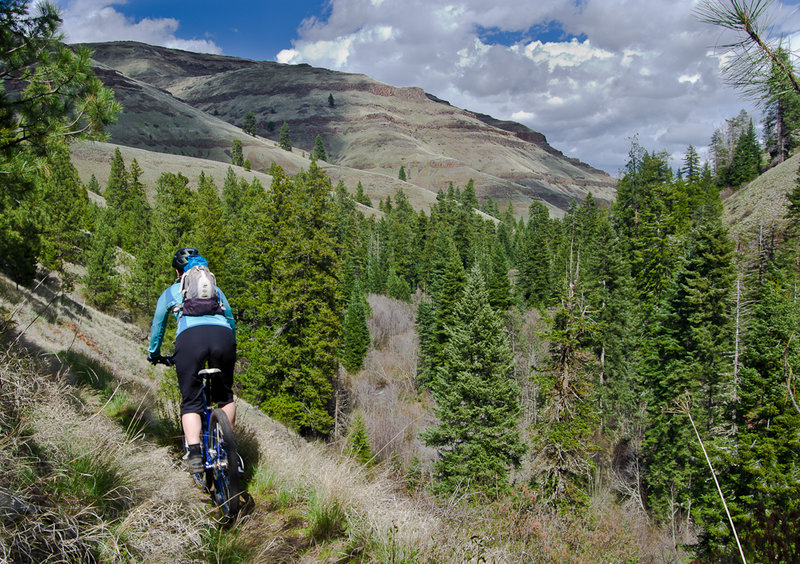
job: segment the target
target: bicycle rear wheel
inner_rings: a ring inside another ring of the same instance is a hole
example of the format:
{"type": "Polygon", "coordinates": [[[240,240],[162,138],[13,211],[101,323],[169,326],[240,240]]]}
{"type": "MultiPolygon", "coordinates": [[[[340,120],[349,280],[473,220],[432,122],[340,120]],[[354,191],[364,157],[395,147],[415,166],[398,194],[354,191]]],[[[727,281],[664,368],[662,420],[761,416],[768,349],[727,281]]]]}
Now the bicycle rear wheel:
{"type": "Polygon", "coordinates": [[[209,422],[209,452],[212,463],[211,471],[215,501],[223,510],[226,515],[232,515],[238,512],[240,500],[240,491],[237,448],[231,424],[223,409],[216,409],[212,412],[209,422]]]}

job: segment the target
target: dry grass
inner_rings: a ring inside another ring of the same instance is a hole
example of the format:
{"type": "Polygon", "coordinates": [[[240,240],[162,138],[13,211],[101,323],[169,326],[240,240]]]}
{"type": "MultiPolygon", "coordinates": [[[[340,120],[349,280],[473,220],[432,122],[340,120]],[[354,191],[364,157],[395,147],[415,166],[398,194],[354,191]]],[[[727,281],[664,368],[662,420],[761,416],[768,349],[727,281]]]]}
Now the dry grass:
{"type": "MultiPolygon", "coordinates": [[[[0,486],[0,500],[4,494],[22,509],[0,526],[0,561],[144,561],[153,562],[180,561],[200,549],[201,531],[214,522],[200,495],[177,465],[169,450],[158,446],[114,422],[105,414],[109,402],[90,387],[76,387],[69,383],[79,379],[52,349],[82,350],[99,364],[107,353],[124,363],[134,341],[124,339],[134,328],[101,337],[102,330],[119,323],[104,316],[88,317],[85,311],[66,299],[52,300],[45,286],[32,293],[2,280],[4,344],[0,358],[0,400],[3,404],[0,441],[0,456],[4,471],[0,486]]],[[[140,386],[150,379],[133,379],[133,383],[140,386]]]]}
{"type": "Polygon", "coordinates": [[[773,229],[778,233],[782,232],[786,224],[785,214],[788,201],[785,194],[794,189],[800,160],[800,152],[760,176],[731,194],[724,201],[725,220],[731,230],[731,236],[743,246],[753,248],[757,242],[759,231],[763,229],[767,238],[773,229]]]}
{"type": "Polygon", "coordinates": [[[239,399],[236,434],[249,470],[247,484],[253,499],[230,529],[215,526],[213,507],[178,468],[174,451],[145,439],[135,427],[108,416],[134,403],[133,419],[146,417],[142,413],[171,413],[169,386],[159,388],[160,374],[169,379],[172,373],[153,369],[144,363],[144,331],[69,300],[53,299],[53,284],[32,293],[5,282],[0,289],[6,314],[0,325],[26,329],[20,340],[31,353],[6,355],[0,364],[0,465],[0,509],[5,493],[21,503],[22,514],[0,524],[0,560],[49,561],[276,561],[474,562],[565,561],[675,561],[670,539],[632,507],[618,504],[610,496],[598,494],[583,514],[565,517],[539,507],[534,497],[521,490],[507,500],[490,503],[459,494],[447,500],[434,498],[421,489],[409,495],[396,475],[397,465],[407,467],[415,456],[429,461],[435,454],[418,443],[417,432],[428,423],[429,399],[417,393],[414,381],[416,350],[413,306],[382,297],[369,298],[375,315],[370,322],[377,347],[370,352],[365,371],[350,381],[353,403],[361,406],[372,446],[384,463],[365,468],[342,453],[339,444],[308,443],[239,399]],[[78,365],[92,366],[98,380],[90,386],[76,387],[78,365]],[[90,490],[101,481],[77,479],[70,469],[79,458],[92,478],[105,474],[104,486],[90,490]],[[111,399],[125,389],[131,397],[110,412],[111,399]],[[75,482],[71,489],[59,488],[71,475],[75,482]],[[17,384],[7,385],[9,374],[20,376],[17,384]]]}

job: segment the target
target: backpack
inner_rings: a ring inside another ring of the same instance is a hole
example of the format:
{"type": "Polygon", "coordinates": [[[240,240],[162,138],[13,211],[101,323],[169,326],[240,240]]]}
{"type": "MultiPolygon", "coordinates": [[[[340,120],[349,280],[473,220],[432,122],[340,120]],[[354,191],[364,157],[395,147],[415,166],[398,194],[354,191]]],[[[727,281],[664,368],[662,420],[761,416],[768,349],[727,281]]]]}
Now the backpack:
{"type": "Polygon", "coordinates": [[[198,316],[222,314],[224,311],[217,290],[215,276],[209,269],[203,258],[198,258],[202,260],[189,261],[180,282],[180,291],[183,296],[182,315],[198,316]]]}

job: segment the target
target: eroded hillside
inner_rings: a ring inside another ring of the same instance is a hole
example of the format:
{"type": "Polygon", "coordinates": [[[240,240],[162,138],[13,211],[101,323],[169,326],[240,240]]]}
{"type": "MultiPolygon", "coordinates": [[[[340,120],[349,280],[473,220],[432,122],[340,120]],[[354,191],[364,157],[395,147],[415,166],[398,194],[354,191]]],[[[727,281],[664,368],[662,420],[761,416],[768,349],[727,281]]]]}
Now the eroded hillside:
{"type": "MultiPolygon", "coordinates": [[[[230,144],[237,138],[243,141],[244,153],[256,169],[266,169],[273,160],[281,164],[274,142],[283,121],[289,125],[296,151],[310,150],[317,135],[322,137],[331,163],[342,166],[341,177],[347,185],[357,176],[344,170],[365,171],[396,179],[401,165],[407,171],[409,183],[434,193],[452,183],[462,187],[472,178],[481,201],[490,196],[502,206],[511,201],[518,215],[525,215],[531,201],[543,200],[555,215],[561,215],[573,199],[583,200],[590,191],[600,203],[613,200],[615,180],[603,172],[565,156],[548,145],[544,136],[523,126],[459,109],[417,88],[401,88],[381,83],[363,75],[343,73],[302,65],[287,65],[181,51],[130,42],[90,44],[104,80],[126,107],[117,124],[111,128],[111,140],[116,144],[164,152],[227,161],[230,144]],[[257,138],[243,134],[239,128],[248,111],[257,117],[257,138]]],[[[362,182],[367,193],[380,194],[386,190],[373,190],[369,177],[362,182]]]]}

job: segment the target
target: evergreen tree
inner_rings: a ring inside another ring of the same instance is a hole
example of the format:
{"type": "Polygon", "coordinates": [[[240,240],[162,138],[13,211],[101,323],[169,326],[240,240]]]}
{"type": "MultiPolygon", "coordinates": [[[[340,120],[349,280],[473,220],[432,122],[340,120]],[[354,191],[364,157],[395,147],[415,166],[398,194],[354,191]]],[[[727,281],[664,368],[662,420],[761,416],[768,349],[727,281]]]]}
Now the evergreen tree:
{"type": "Polygon", "coordinates": [[[465,281],[465,273],[459,256],[451,237],[444,231],[436,236],[433,245],[434,257],[429,287],[430,304],[419,308],[417,320],[420,336],[418,377],[422,384],[427,384],[444,361],[444,349],[449,337],[447,329],[455,324],[455,306],[463,290],[465,281]]]}
{"type": "Polygon", "coordinates": [[[142,171],[136,159],[132,159],[128,174],[127,192],[121,209],[115,214],[117,218],[116,227],[121,247],[130,253],[136,253],[141,244],[142,234],[148,232],[151,219],[151,209],[145,193],[145,188],[140,180],[142,171]]]}
{"type": "Polygon", "coordinates": [[[360,180],[357,185],[357,188],[355,197],[355,201],[369,207],[372,207],[372,201],[364,192],[362,184],[360,180]]]}
{"type": "Polygon", "coordinates": [[[455,307],[452,323],[447,325],[448,341],[444,348],[442,365],[437,368],[431,388],[436,402],[437,426],[428,429],[421,435],[427,445],[437,447],[439,458],[434,465],[436,483],[433,488],[440,493],[451,493],[457,490],[480,491],[491,496],[497,496],[505,492],[508,486],[508,470],[518,464],[527,447],[520,439],[518,427],[521,410],[518,385],[513,377],[513,359],[501,317],[490,308],[482,274],[476,265],[470,272],[466,285],[455,307]]]}
{"type": "Polygon", "coordinates": [[[292,152],[292,143],[289,126],[287,122],[283,122],[279,134],[279,147],[287,151],[292,152]]]}
{"type": "Polygon", "coordinates": [[[398,178],[402,181],[406,181],[407,179],[405,168],[402,164],[399,171],[398,178]]]}
{"type": "Polygon", "coordinates": [[[543,398],[542,413],[533,431],[532,450],[538,463],[533,478],[534,485],[540,488],[547,497],[558,501],[584,503],[588,500],[588,488],[594,468],[591,440],[596,420],[593,404],[592,362],[581,352],[596,329],[596,323],[590,314],[581,288],[580,273],[581,254],[575,250],[575,238],[572,234],[566,273],[565,289],[561,305],[554,313],[553,326],[547,338],[552,344],[552,358],[549,369],[536,374],[543,398]]]}
{"type": "Polygon", "coordinates": [[[524,232],[524,242],[518,259],[519,265],[519,275],[518,290],[528,304],[541,307],[547,305],[552,292],[550,243],[552,238],[548,209],[540,202],[535,202],[530,205],[529,216],[529,221],[524,232]]]}
{"type": "Polygon", "coordinates": [[[704,439],[710,441],[726,432],[727,421],[724,411],[732,393],[730,362],[733,335],[730,302],[734,277],[732,244],[721,220],[721,204],[704,209],[690,233],[685,254],[666,293],[664,302],[658,314],[649,351],[651,371],[647,380],[649,388],[645,449],[648,467],[649,504],[659,518],[688,518],[692,503],[709,503],[716,495],[710,482],[691,426],[686,417],[677,415],[675,402],[688,400],[692,416],[704,439]]]}
{"type": "Polygon", "coordinates": [[[765,145],[773,163],[782,162],[789,157],[790,153],[797,145],[796,132],[800,124],[800,96],[787,82],[785,73],[787,69],[794,75],[794,70],[788,50],[781,47],[775,52],[778,60],[772,62],[770,77],[766,85],[766,91],[764,95],[764,135],[765,145]]]}
{"type": "Polygon", "coordinates": [[[156,190],[154,216],[153,220],[155,229],[153,235],[157,237],[163,247],[176,249],[184,245],[192,227],[192,217],[194,212],[193,201],[193,196],[188,186],[188,179],[180,173],[162,173],[156,183],[156,190]]]}
{"type": "Polygon", "coordinates": [[[332,93],[329,93],[328,102],[329,107],[331,107],[331,108],[335,106],[335,101],[333,96],[332,93]]]}
{"type": "Polygon", "coordinates": [[[477,209],[479,206],[474,186],[474,182],[472,178],[470,178],[465,187],[461,197],[462,204],[470,208],[477,209]]]}
{"type": "Polygon", "coordinates": [[[491,261],[487,284],[487,289],[490,305],[496,310],[504,312],[512,305],[511,288],[509,278],[507,261],[501,244],[495,242],[491,257],[491,261]]]}
{"type": "Polygon", "coordinates": [[[47,218],[42,231],[41,260],[44,266],[51,269],[61,270],[65,262],[76,262],[82,259],[85,232],[89,227],[89,201],[87,192],[80,180],[77,171],[70,161],[68,147],[62,146],[50,152],[47,161],[47,166],[41,169],[38,178],[40,196],[43,210],[47,218]]]}
{"type": "Polygon", "coordinates": [[[53,3],[37,4],[33,10],[27,0],[0,3],[0,63],[3,84],[15,85],[14,93],[7,93],[0,85],[0,166],[3,188],[0,192],[0,269],[18,281],[26,283],[33,279],[40,245],[40,235],[47,216],[41,211],[34,183],[34,171],[51,151],[68,140],[79,138],[102,138],[102,131],[120,109],[110,89],[105,88],[92,72],[90,52],[86,47],[68,46],[62,43],[59,29],[61,21],[53,3]]]}
{"type": "Polygon", "coordinates": [[[362,464],[369,464],[374,458],[367,434],[363,416],[359,411],[353,416],[353,419],[348,437],[349,451],[351,456],[353,456],[356,460],[362,464]]]}
{"type": "Polygon", "coordinates": [[[246,113],[244,118],[242,128],[244,132],[255,137],[257,129],[257,122],[255,114],[251,111],[246,113]]]}
{"type": "Polygon", "coordinates": [[[328,159],[327,155],[321,136],[318,134],[315,139],[315,142],[311,157],[312,159],[317,160],[327,161],[328,159]]]}
{"type": "Polygon", "coordinates": [[[301,173],[293,180],[287,178],[280,167],[274,168],[272,189],[266,194],[253,222],[247,247],[251,266],[249,291],[241,299],[243,315],[255,328],[249,341],[242,346],[250,362],[242,380],[245,395],[268,413],[306,434],[324,436],[331,431],[333,420],[327,409],[333,395],[333,379],[337,369],[340,331],[340,308],[339,287],[340,265],[335,235],[334,203],[330,196],[330,181],[313,161],[308,171],[301,173]]]}
{"type": "Polygon", "coordinates": [[[198,181],[198,187],[193,206],[191,223],[192,227],[188,240],[190,245],[199,249],[210,265],[216,265],[215,274],[224,288],[230,300],[232,293],[226,283],[225,268],[226,243],[228,238],[227,225],[224,220],[222,211],[223,207],[219,192],[212,178],[208,177],[201,171],[198,181]]]}
{"type": "Polygon", "coordinates": [[[128,183],[129,178],[120,149],[117,147],[114,152],[108,179],[103,195],[105,199],[107,208],[110,212],[107,217],[112,224],[115,235],[115,244],[119,244],[121,239],[118,225],[125,211],[127,196],[129,192],[128,183]]]}
{"type": "Polygon", "coordinates": [[[749,120],[749,127],[742,132],[737,141],[732,161],[728,170],[727,177],[728,184],[734,187],[740,186],[744,183],[756,178],[760,172],[760,149],[752,120],[749,120]]]}
{"type": "Polygon", "coordinates": [[[231,153],[231,164],[238,166],[243,166],[244,161],[243,152],[243,148],[242,143],[239,139],[235,139],[232,144],[231,153]]]}
{"type": "Polygon", "coordinates": [[[118,277],[116,270],[116,247],[114,243],[114,236],[110,224],[102,220],[97,227],[90,246],[87,259],[87,272],[84,280],[87,300],[101,310],[108,310],[118,300],[120,292],[118,277]]]}
{"type": "Polygon", "coordinates": [[[368,305],[361,289],[360,283],[356,280],[349,298],[342,327],[340,360],[345,369],[351,373],[355,373],[361,368],[370,344],[370,335],[367,323],[367,311],[368,305]]]}
{"type": "MultiPolygon", "coordinates": [[[[792,392],[786,379],[800,369],[800,344],[795,336],[800,317],[793,284],[786,284],[793,278],[772,264],[766,277],[757,287],[756,303],[747,335],[747,346],[743,353],[733,420],[736,426],[735,446],[726,441],[721,446],[733,454],[716,463],[725,492],[729,492],[729,508],[750,562],[789,562],[796,558],[800,536],[800,483],[797,479],[797,452],[800,447],[800,413],[787,394],[792,392]]],[[[717,504],[699,504],[697,519],[706,531],[704,544],[711,559],[720,560],[736,557],[737,549],[729,531],[729,526],[717,504]]]]}
{"type": "Polygon", "coordinates": [[[386,284],[386,294],[392,298],[407,302],[411,301],[411,291],[407,281],[398,275],[393,266],[388,272],[386,284]]]}

